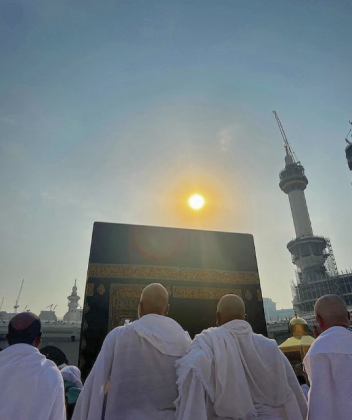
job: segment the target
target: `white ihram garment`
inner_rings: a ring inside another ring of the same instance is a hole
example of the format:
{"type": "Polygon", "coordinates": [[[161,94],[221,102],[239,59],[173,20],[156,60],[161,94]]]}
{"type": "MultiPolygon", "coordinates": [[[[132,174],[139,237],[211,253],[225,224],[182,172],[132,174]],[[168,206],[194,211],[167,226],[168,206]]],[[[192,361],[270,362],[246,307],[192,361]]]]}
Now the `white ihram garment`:
{"type": "Polygon", "coordinates": [[[311,385],[308,398],[309,414],[309,420],[350,420],[352,417],[352,332],[346,328],[337,326],[330,328],[324,332],[315,340],[304,359],[304,364],[311,385]]]}
{"type": "Polygon", "coordinates": [[[64,388],[62,376],[55,364],[39,352],[37,348],[27,344],[15,344],[8,347],[0,353],[0,420],[64,420],[66,417],[64,395],[64,388]]]}
{"type": "Polygon", "coordinates": [[[175,361],[187,353],[191,341],[179,324],[170,318],[153,314],[149,314],[130,324],[116,328],[108,334],[92,370],[85,383],[76,405],[73,420],[138,420],[167,420],[175,418],[175,409],[173,402],[177,396],[175,361]],[[104,394],[109,381],[109,388],[105,402],[104,394]]]}
{"type": "Polygon", "coordinates": [[[81,381],[81,373],[79,369],[75,366],[71,365],[65,365],[67,366],[63,367],[60,371],[64,381],[70,381],[76,387],[82,390],[83,386],[83,385],[81,381]]]}
{"type": "Polygon", "coordinates": [[[306,399],[307,400],[308,400],[309,390],[309,386],[306,384],[302,384],[301,387],[303,393],[306,399]]]}
{"type": "Polygon", "coordinates": [[[175,403],[177,411],[176,418],[182,420],[196,420],[230,419],[243,420],[247,419],[274,420],[300,420],[305,419],[307,411],[307,404],[292,368],[274,340],[270,340],[261,335],[254,334],[250,326],[246,321],[234,320],[218,328],[211,328],[197,335],[188,354],[176,363],[177,381],[179,396],[175,403]]]}

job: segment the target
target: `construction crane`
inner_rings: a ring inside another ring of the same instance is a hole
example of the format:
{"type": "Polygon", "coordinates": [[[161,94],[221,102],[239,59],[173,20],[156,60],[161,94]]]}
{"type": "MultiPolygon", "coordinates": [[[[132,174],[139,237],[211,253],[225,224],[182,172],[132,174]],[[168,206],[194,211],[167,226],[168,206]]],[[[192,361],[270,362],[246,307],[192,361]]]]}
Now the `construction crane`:
{"type": "Polygon", "coordinates": [[[284,145],[287,152],[292,158],[294,163],[298,162],[297,156],[295,154],[288,140],[282,125],[280,120],[275,110],[273,111],[272,111],[274,115],[281,133],[282,137],[284,141],[284,145]]]}
{"type": "Polygon", "coordinates": [[[51,309],[49,310],[52,311],[52,309],[54,305],[55,304],[52,304],[46,307],[51,309]]]}
{"type": "Polygon", "coordinates": [[[19,308],[19,301],[23,287],[24,281],[24,280],[23,278],[21,285],[18,296],[17,297],[16,302],[14,308],[14,313],[17,313],[17,309],[19,308]]]}
{"type": "Polygon", "coordinates": [[[1,312],[4,300],[4,298],[3,296],[0,307],[0,312],[1,312]]]}

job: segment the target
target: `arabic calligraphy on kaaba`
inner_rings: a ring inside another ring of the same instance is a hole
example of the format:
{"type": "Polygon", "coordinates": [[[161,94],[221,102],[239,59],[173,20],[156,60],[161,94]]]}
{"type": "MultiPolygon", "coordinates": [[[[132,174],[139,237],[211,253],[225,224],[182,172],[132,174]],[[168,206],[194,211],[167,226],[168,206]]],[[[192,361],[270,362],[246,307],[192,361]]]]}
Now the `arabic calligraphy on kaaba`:
{"type": "Polygon", "coordinates": [[[208,269],[196,269],[172,267],[154,266],[128,265],[112,264],[89,264],[88,278],[123,278],[127,279],[131,278],[138,279],[163,280],[167,281],[169,280],[207,282],[229,284],[259,284],[259,276],[257,272],[239,272],[208,269]]]}
{"type": "Polygon", "coordinates": [[[242,297],[242,293],[240,289],[211,288],[201,287],[184,287],[174,286],[173,289],[173,298],[194,299],[214,299],[218,300],[222,297],[227,294],[235,294],[242,297]]]}

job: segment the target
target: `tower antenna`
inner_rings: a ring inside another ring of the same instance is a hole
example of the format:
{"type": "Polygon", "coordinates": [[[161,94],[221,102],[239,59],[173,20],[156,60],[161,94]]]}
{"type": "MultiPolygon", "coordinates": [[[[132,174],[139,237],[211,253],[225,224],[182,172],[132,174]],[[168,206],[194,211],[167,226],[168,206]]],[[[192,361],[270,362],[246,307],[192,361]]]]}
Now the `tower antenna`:
{"type": "Polygon", "coordinates": [[[288,154],[291,156],[294,163],[298,162],[298,159],[291,146],[288,140],[281,122],[275,110],[272,111],[274,115],[276,120],[283,139],[284,141],[284,146],[288,154]]]}

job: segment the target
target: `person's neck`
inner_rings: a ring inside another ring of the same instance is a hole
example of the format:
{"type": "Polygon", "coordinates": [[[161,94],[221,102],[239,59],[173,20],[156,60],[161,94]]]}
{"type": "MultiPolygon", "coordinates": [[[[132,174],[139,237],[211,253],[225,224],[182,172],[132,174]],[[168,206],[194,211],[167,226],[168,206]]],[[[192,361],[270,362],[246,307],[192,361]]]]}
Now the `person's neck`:
{"type": "Polygon", "coordinates": [[[226,320],[226,321],[221,323],[219,326],[221,326],[230,322],[235,321],[245,321],[245,319],[243,318],[237,317],[239,318],[234,318],[226,320]]]}
{"type": "Polygon", "coordinates": [[[141,319],[143,316],[149,315],[153,315],[166,316],[165,314],[161,314],[156,312],[147,312],[149,313],[145,313],[140,316],[141,319]]]}

